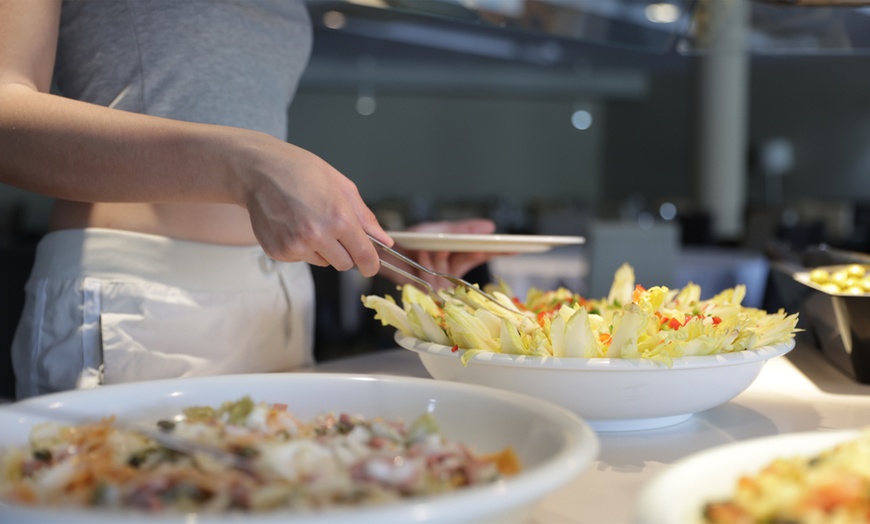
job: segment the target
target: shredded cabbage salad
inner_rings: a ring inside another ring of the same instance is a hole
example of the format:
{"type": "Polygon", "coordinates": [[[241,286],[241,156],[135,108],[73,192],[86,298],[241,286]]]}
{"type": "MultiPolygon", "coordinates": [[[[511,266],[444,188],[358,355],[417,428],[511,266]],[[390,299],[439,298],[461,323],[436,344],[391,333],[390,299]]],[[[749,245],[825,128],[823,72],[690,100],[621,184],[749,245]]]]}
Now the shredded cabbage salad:
{"type": "Polygon", "coordinates": [[[28,445],[0,450],[0,500],[32,506],[73,506],[148,512],[248,512],[281,509],[308,511],[337,506],[375,505],[490,483],[520,471],[519,460],[510,447],[491,455],[478,455],[463,443],[445,438],[431,414],[424,414],[412,423],[346,414],[324,413],[307,422],[296,417],[282,404],[256,403],[247,397],[217,407],[201,406],[187,408],[182,416],[156,423],[161,430],[207,443],[248,458],[249,467],[236,468],[202,454],[186,455],[164,448],[145,436],[116,428],[110,419],[75,426],[47,423],[33,427],[28,445]]]}
{"type": "Polygon", "coordinates": [[[409,336],[462,350],[461,357],[465,364],[476,354],[487,351],[518,355],[593,358],[645,358],[671,365],[675,357],[736,352],[787,342],[795,336],[798,314],[787,315],[783,310],[771,314],[760,309],[741,306],[746,286],[738,285],[702,301],[700,286],[691,283],[677,291],[660,285],[647,289],[635,282],[634,269],[625,263],[616,272],[608,297],[599,299],[587,299],[562,287],[554,291],[530,290],[524,302],[514,297],[504,282],[495,289],[488,289],[509,311],[490,303],[477,293],[458,287],[438,293],[447,302],[442,309],[430,295],[409,284],[401,288],[401,306],[390,296],[362,296],[363,304],[376,312],[375,318],[409,336]]]}

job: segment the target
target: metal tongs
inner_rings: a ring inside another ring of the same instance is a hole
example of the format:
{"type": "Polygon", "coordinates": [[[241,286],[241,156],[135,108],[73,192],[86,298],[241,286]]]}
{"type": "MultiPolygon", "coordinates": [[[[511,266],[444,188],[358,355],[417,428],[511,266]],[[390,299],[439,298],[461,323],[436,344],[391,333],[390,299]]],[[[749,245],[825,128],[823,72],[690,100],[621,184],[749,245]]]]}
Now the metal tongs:
{"type": "MultiPolygon", "coordinates": [[[[504,310],[514,314],[519,312],[510,308],[493,296],[467,281],[461,278],[432,270],[420,264],[369,235],[369,238],[374,245],[381,248],[385,252],[419,270],[432,276],[443,278],[455,285],[477,293],[504,310]]],[[[444,297],[439,294],[429,282],[384,260],[383,257],[379,257],[382,266],[415,282],[424,287],[439,306],[443,308],[446,303],[444,297]]],[[[478,307],[445,289],[442,292],[473,307],[478,307]]]]}

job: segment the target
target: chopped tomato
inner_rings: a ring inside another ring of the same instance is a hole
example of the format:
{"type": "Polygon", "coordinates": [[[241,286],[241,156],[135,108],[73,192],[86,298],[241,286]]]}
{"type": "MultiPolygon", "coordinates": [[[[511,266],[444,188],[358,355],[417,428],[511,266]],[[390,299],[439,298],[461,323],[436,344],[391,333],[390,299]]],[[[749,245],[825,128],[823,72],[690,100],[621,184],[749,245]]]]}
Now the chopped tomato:
{"type": "Polygon", "coordinates": [[[601,333],[599,336],[601,342],[604,346],[608,346],[611,344],[612,340],[612,335],[608,333],[601,333]]]}
{"type": "Polygon", "coordinates": [[[635,304],[639,301],[641,296],[646,290],[641,284],[637,284],[634,291],[633,290],[632,300],[635,304]]]}
{"type": "MultiPolygon", "coordinates": [[[[671,317],[667,317],[663,316],[656,312],[656,316],[659,317],[661,326],[664,330],[666,328],[674,330],[678,329],[683,326],[686,322],[682,322],[675,318],[671,317]]],[[[688,318],[685,320],[688,321],[688,318]]]]}
{"type": "Polygon", "coordinates": [[[458,345],[454,345],[451,349],[452,352],[458,352],[459,348],[458,345]]]}
{"type": "Polygon", "coordinates": [[[830,512],[839,507],[854,505],[860,501],[864,494],[864,485],[860,478],[856,476],[844,476],[844,478],[839,479],[834,483],[817,486],[806,494],[806,502],[808,506],[818,508],[825,512],[830,512]]]}
{"type": "Polygon", "coordinates": [[[522,311],[527,311],[528,309],[521,299],[520,298],[516,296],[512,298],[512,301],[517,308],[522,311]]]}

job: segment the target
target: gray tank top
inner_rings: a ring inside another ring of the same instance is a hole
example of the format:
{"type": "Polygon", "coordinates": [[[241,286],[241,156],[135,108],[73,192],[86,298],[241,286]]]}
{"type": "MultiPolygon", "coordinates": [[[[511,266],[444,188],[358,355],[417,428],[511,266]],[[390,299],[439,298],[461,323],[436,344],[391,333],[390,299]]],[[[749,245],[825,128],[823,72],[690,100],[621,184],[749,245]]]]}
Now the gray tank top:
{"type": "Polygon", "coordinates": [[[308,14],[301,0],[63,0],[58,50],[54,79],[58,90],[64,96],[118,109],[194,122],[235,126],[264,132],[285,140],[287,131],[287,109],[309,57],[312,37],[308,14]]]}

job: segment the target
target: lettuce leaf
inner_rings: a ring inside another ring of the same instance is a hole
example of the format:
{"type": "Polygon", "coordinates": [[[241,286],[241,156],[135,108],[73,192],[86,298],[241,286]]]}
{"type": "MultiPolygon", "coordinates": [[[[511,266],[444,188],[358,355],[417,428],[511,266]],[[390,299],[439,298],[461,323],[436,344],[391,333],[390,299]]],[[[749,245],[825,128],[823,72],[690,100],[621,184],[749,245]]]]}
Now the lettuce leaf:
{"type": "Polygon", "coordinates": [[[447,304],[444,310],[448,336],[455,344],[464,349],[481,349],[493,351],[497,351],[500,345],[484,322],[466,310],[461,305],[447,304]]]}
{"type": "Polygon", "coordinates": [[[608,303],[617,303],[624,306],[632,301],[632,297],[635,287],[635,274],[633,269],[629,264],[625,263],[619,267],[615,273],[613,282],[610,289],[607,299],[608,303]]]}
{"type": "Polygon", "coordinates": [[[453,345],[445,330],[440,327],[436,319],[420,303],[411,303],[406,315],[410,325],[416,337],[420,339],[443,345],[453,345]]]}
{"type": "Polygon", "coordinates": [[[603,356],[603,351],[599,343],[599,338],[592,330],[588,314],[585,308],[578,308],[573,314],[567,322],[564,337],[564,354],[561,356],[570,357],[594,358],[603,356]]]}
{"type": "Polygon", "coordinates": [[[397,305],[392,297],[388,295],[384,297],[373,295],[362,297],[362,301],[365,307],[375,310],[376,313],[374,318],[381,321],[383,325],[392,327],[409,336],[416,336],[404,310],[397,305]]]}

